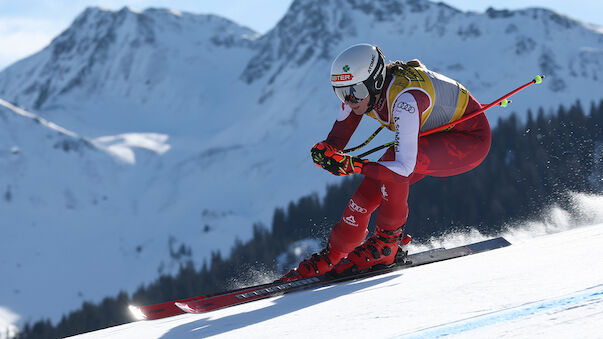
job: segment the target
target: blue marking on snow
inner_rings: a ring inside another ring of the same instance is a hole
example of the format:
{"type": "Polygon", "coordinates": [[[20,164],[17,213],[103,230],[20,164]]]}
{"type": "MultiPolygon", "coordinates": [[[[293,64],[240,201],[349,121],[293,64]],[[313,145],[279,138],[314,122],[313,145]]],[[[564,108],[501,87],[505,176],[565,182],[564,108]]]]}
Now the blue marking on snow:
{"type": "Polygon", "coordinates": [[[487,314],[461,320],[446,324],[428,328],[411,333],[404,334],[399,338],[437,338],[454,335],[491,325],[531,316],[538,313],[577,304],[582,304],[588,301],[599,299],[603,300],[603,284],[583,290],[570,296],[530,303],[522,306],[512,308],[507,310],[497,311],[487,314]]]}

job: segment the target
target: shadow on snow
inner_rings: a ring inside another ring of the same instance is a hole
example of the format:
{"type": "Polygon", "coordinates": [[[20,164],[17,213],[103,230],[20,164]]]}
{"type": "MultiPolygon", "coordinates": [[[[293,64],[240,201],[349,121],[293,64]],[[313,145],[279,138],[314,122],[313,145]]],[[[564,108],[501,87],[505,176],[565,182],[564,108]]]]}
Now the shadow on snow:
{"type": "Polygon", "coordinates": [[[387,282],[400,276],[403,273],[389,275],[375,279],[360,281],[352,281],[335,285],[328,288],[320,289],[312,291],[303,291],[300,293],[287,294],[283,297],[274,299],[272,304],[265,307],[247,312],[234,314],[215,319],[203,318],[174,328],[161,337],[164,339],[178,339],[192,337],[207,337],[225,333],[251,325],[272,319],[327,301],[387,282]]]}

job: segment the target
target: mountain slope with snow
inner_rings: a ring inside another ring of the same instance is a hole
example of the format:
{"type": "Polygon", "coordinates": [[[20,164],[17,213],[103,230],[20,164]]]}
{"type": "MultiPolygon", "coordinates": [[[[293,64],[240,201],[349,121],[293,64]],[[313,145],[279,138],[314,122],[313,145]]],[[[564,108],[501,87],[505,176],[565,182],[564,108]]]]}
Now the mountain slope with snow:
{"type": "Polygon", "coordinates": [[[603,312],[603,249],[599,246],[603,240],[603,223],[522,241],[508,234],[513,246],[475,255],[427,265],[358,281],[337,284],[311,291],[303,291],[199,315],[184,315],[161,320],[136,322],[82,335],[76,338],[130,338],[134,337],[157,338],[183,338],[214,337],[229,338],[252,337],[364,337],[429,338],[445,336],[474,338],[479,337],[529,337],[534,338],[571,337],[596,338],[603,332],[603,325],[599,317],[603,312]]]}
{"type": "MultiPolygon", "coordinates": [[[[94,8],[89,8],[76,18],[72,25],[41,51],[9,67],[0,74],[0,97],[27,109],[39,112],[57,123],[97,136],[102,133],[129,132],[138,130],[179,131],[185,126],[211,120],[213,129],[220,130],[219,119],[208,119],[207,107],[222,107],[228,89],[242,66],[240,60],[249,57],[256,33],[220,17],[209,15],[198,15],[155,9],[150,9],[139,13],[126,8],[116,12],[94,8]],[[206,111],[204,115],[197,116],[199,111],[206,111]]],[[[209,128],[195,131],[207,132],[209,128]]]]}
{"type": "Polygon", "coordinates": [[[92,140],[60,127],[40,117],[0,100],[0,168],[2,175],[0,210],[1,231],[0,262],[2,266],[2,283],[1,296],[2,304],[25,320],[56,314],[57,304],[75,308],[85,299],[106,294],[108,288],[114,291],[129,283],[133,289],[142,279],[154,279],[157,274],[157,263],[164,259],[165,265],[177,265],[179,261],[168,262],[163,248],[171,245],[163,234],[157,238],[157,243],[148,243],[152,231],[147,226],[149,222],[124,224],[123,220],[131,218],[138,213],[135,203],[142,199],[131,192],[123,192],[123,186],[139,186],[141,193],[149,178],[137,179],[136,167],[127,161],[135,158],[139,166],[161,167],[159,155],[167,146],[161,142],[162,135],[131,134],[120,141],[92,140]],[[136,261],[153,260],[155,269],[137,268],[136,261]],[[33,310],[26,305],[36,299],[46,301],[33,310]]]}
{"type": "MultiPolygon", "coordinates": [[[[235,239],[248,240],[253,222],[269,224],[275,207],[282,206],[304,194],[324,192],[326,184],[341,180],[316,168],[309,159],[309,147],[326,136],[340,106],[327,80],[332,58],[350,44],[369,41],[380,45],[389,59],[420,58],[425,64],[462,82],[483,102],[490,101],[541,72],[549,76],[544,83],[516,95],[511,109],[523,113],[526,108],[553,107],[580,99],[586,104],[601,97],[603,54],[602,31],[545,9],[467,13],[425,0],[295,1],[281,21],[264,36],[222,18],[153,8],[145,11],[88,9],[46,48],[0,72],[0,132],[0,195],[0,272],[9,277],[0,291],[1,305],[21,316],[21,321],[50,317],[55,322],[64,312],[122,289],[130,291],[164,273],[172,273],[187,256],[180,256],[180,248],[191,249],[197,264],[217,249],[226,253],[235,239]],[[45,306],[32,310],[24,306],[28,301],[45,299],[45,306]],[[46,276],[46,284],[41,288],[39,276],[46,276]]],[[[377,126],[364,120],[350,144],[358,144],[377,126]]],[[[373,144],[389,142],[394,136],[384,133],[373,144]]],[[[489,114],[493,118],[509,113],[497,108],[489,114]]]]}

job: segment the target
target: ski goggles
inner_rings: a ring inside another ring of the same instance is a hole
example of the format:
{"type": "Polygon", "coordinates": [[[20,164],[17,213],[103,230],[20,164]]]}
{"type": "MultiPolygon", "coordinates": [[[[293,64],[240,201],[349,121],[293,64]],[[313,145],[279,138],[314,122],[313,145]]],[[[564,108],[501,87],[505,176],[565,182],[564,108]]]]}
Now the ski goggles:
{"type": "Polygon", "coordinates": [[[333,86],[334,91],[337,96],[342,102],[346,102],[357,103],[369,96],[369,90],[363,82],[362,82],[349,86],[341,87],[337,87],[333,86]]]}

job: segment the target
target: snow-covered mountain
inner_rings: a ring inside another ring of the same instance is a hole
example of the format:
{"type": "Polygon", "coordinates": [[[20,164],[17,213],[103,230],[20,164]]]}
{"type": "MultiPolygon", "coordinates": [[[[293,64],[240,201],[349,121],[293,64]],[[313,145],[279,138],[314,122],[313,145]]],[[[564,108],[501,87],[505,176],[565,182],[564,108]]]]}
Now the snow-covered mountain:
{"type": "MultiPolygon", "coordinates": [[[[603,58],[603,28],[584,24],[549,10],[536,8],[514,11],[489,9],[486,13],[463,12],[446,5],[425,0],[399,0],[359,1],[337,0],[326,3],[321,1],[294,1],[287,13],[275,27],[263,36],[220,17],[151,9],[138,13],[125,8],[117,12],[88,8],[44,50],[9,67],[0,74],[0,98],[52,118],[58,123],[79,130],[83,127],[93,133],[114,132],[117,127],[128,132],[132,129],[158,129],[191,134],[211,132],[236,123],[239,111],[266,111],[269,101],[276,106],[322,99],[328,104],[336,101],[330,91],[327,74],[332,57],[350,44],[369,41],[380,45],[388,58],[394,60],[418,57],[431,68],[459,80],[483,101],[489,101],[540,72],[549,76],[542,90],[524,93],[513,107],[523,113],[527,107],[556,106],[579,98],[586,102],[600,99],[603,58]],[[183,131],[182,124],[195,126],[183,131]],[[211,114],[224,111],[229,114],[211,114]]],[[[289,110],[279,106],[279,113],[285,120],[299,111],[291,104],[289,110]]],[[[327,106],[319,106],[321,114],[328,110],[327,106]]]]}
{"type": "Polygon", "coordinates": [[[194,129],[195,133],[205,133],[221,129],[228,123],[225,119],[212,119],[210,115],[213,109],[223,109],[232,83],[245,65],[243,61],[252,55],[252,41],[258,36],[253,31],[217,16],[182,13],[153,9],[138,13],[127,8],[114,12],[90,7],[76,18],[72,25],[40,52],[7,68],[0,77],[0,97],[18,105],[56,119],[58,123],[76,128],[90,134],[112,133],[116,131],[153,130],[181,131],[182,126],[212,123],[204,129],[194,129]]]}
{"type": "MultiPolygon", "coordinates": [[[[494,99],[542,72],[549,76],[542,85],[515,95],[511,110],[546,107],[600,99],[603,80],[603,31],[545,9],[469,13],[425,0],[350,0],[322,1],[294,1],[287,13],[272,30],[262,36],[223,18],[157,9],[135,12],[127,8],[117,11],[89,8],[43,50],[0,71],[0,235],[0,270],[3,274],[0,304],[28,321],[50,316],[54,321],[65,311],[78,307],[83,300],[97,300],[120,289],[131,291],[159,274],[172,272],[190,249],[198,263],[216,249],[226,253],[235,239],[249,239],[253,222],[270,223],[273,210],[306,193],[323,192],[327,183],[341,180],[316,168],[309,159],[308,149],[328,132],[340,106],[327,81],[331,60],[340,51],[352,43],[371,42],[380,45],[390,60],[420,58],[425,64],[460,81],[483,103],[494,99]],[[35,311],[25,306],[30,300],[45,300],[35,311]]],[[[364,120],[351,143],[359,143],[376,125],[364,120]]],[[[489,116],[495,118],[509,112],[494,108],[489,116]]],[[[391,134],[373,142],[390,141],[391,134]]]]}
{"type": "MultiPolygon", "coordinates": [[[[155,338],[281,338],[363,338],[367,337],[384,338],[491,338],[510,337],[547,338],[600,338],[603,328],[600,316],[603,311],[603,269],[600,264],[603,254],[600,244],[603,239],[603,223],[551,235],[522,240],[519,233],[507,235],[513,244],[508,247],[480,254],[417,267],[384,275],[266,299],[204,314],[188,314],[159,320],[141,321],[80,335],[72,338],[130,338],[134,337],[155,338]]],[[[449,242],[458,244],[459,240],[449,242]]]]}

